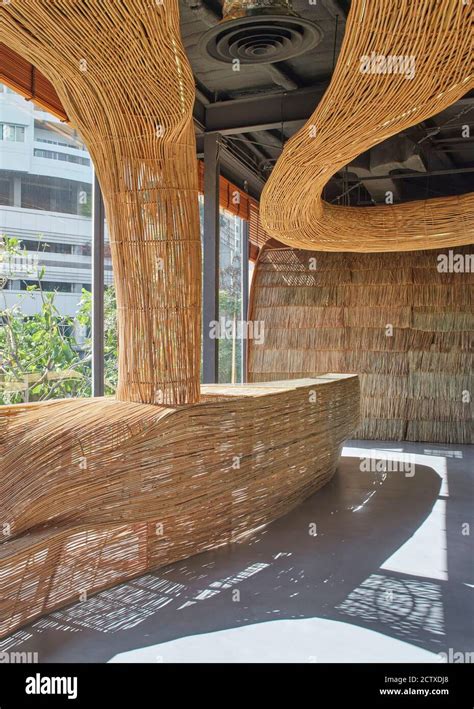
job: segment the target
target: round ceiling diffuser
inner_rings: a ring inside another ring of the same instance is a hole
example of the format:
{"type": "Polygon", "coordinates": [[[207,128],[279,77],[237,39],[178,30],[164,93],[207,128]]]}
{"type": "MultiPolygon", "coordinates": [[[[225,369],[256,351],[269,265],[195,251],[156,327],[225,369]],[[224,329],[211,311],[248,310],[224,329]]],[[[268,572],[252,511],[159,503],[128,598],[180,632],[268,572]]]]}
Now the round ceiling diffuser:
{"type": "Polygon", "coordinates": [[[223,11],[223,20],[204,34],[199,44],[202,52],[219,61],[229,63],[239,60],[243,64],[259,64],[280,62],[302,54],[318,45],[323,35],[321,30],[316,24],[300,17],[293,11],[290,0],[225,0],[223,11]]]}

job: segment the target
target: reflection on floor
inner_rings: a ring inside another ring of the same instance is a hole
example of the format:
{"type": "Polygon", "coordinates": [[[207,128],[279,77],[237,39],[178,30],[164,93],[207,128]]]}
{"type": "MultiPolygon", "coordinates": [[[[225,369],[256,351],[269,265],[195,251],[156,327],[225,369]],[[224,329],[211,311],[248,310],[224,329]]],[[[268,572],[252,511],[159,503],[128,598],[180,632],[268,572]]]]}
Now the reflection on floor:
{"type": "Polygon", "coordinates": [[[473,447],[354,441],[345,448],[339,470],[332,482],[298,508],[244,542],[202,554],[104,592],[37,621],[0,642],[0,651],[36,652],[40,662],[103,661],[189,662],[198,661],[401,662],[438,661],[441,653],[473,651],[473,555],[472,544],[474,456],[473,447]]]}

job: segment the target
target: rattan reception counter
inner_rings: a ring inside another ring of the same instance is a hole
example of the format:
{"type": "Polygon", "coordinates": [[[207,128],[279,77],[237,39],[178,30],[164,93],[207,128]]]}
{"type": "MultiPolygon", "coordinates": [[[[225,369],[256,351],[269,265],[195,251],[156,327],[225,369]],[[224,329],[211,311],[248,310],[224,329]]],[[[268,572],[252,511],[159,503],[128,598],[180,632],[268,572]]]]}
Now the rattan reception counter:
{"type": "Polygon", "coordinates": [[[45,404],[19,405],[1,408],[0,425],[3,459],[0,493],[4,540],[0,547],[0,635],[6,635],[40,615],[70,603],[87,599],[90,594],[174,561],[236,540],[282,515],[327,482],[335,472],[342,444],[359,424],[359,384],[356,375],[329,374],[313,379],[243,385],[204,385],[200,404],[174,408],[138,404],[108,399],[55,401],[45,404]]]}

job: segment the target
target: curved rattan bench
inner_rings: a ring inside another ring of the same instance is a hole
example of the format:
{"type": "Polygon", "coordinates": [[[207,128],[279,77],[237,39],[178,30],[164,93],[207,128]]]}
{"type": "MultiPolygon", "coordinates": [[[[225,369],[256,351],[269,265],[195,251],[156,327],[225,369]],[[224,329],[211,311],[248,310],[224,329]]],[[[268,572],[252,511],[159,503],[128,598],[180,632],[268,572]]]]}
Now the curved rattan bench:
{"type": "Polygon", "coordinates": [[[3,467],[0,479],[0,517],[9,533],[0,546],[0,637],[50,610],[88,597],[91,593],[177,560],[238,539],[282,515],[325,484],[334,474],[342,445],[359,424],[359,379],[349,375],[326,375],[317,379],[252,385],[203,387],[201,403],[174,409],[105,399],[60,401],[0,408],[0,446],[3,451],[3,467]]]}

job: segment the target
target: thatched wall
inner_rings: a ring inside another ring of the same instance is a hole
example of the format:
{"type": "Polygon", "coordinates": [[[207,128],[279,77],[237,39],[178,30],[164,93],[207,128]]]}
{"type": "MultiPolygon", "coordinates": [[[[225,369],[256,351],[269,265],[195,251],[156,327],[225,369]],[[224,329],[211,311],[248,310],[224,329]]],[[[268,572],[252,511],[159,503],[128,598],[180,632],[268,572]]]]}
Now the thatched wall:
{"type": "MultiPolygon", "coordinates": [[[[264,250],[256,267],[252,294],[250,319],[264,321],[264,344],[249,340],[249,381],[307,377],[326,371],[359,373],[361,382],[362,423],[357,436],[369,439],[473,443],[472,415],[474,390],[472,376],[474,329],[473,302],[474,272],[439,272],[438,257],[449,250],[382,254],[327,253],[288,249],[264,250]]],[[[453,253],[462,255],[465,267],[474,247],[458,247],[453,253]]]]}

